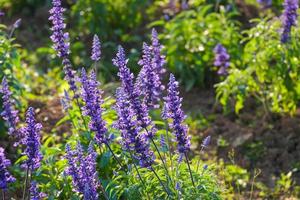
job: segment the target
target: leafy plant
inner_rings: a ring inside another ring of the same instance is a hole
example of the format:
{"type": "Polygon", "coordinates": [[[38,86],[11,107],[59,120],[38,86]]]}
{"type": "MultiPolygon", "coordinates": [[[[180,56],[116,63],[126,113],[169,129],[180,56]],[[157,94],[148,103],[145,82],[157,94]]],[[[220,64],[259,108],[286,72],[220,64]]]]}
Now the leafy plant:
{"type": "Polygon", "coordinates": [[[164,32],[161,36],[165,45],[165,50],[168,66],[171,70],[180,77],[180,79],[185,85],[187,89],[191,89],[194,85],[207,86],[214,81],[213,59],[214,55],[213,50],[218,43],[222,43],[224,46],[229,48],[229,54],[238,61],[239,43],[239,37],[240,39],[238,22],[234,20],[234,17],[237,13],[233,11],[228,11],[224,6],[216,7],[216,8],[209,4],[205,4],[204,1],[195,1],[190,5],[190,9],[181,12],[169,21],[161,20],[154,23],[151,25],[160,25],[164,27],[164,32]]]}
{"type": "Polygon", "coordinates": [[[300,49],[297,42],[299,27],[292,28],[290,43],[281,43],[280,36],[281,21],[278,19],[265,19],[261,20],[252,20],[258,24],[251,29],[244,32],[246,36],[243,41],[245,44],[242,57],[244,62],[239,66],[233,67],[229,70],[229,74],[225,80],[216,85],[217,97],[224,106],[229,105],[230,99],[234,99],[235,109],[237,113],[244,107],[245,100],[250,97],[253,97],[261,102],[266,114],[270,112],[285,113],[294,114],[299,100],[300,89],[299,80],[300,74],[299,67],[299,59],[298,57],[300,49]]]}

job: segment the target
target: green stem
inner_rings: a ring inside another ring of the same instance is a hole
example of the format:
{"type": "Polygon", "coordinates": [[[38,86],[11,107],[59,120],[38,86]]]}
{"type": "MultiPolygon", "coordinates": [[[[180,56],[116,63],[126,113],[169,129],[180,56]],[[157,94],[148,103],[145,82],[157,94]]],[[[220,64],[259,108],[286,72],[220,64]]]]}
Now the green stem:
{"type": "MultiPolygon", "coordinates": [[[[146,191],[146,189],[145,183],[141,176],[137,166],[136,165],[134,161],[134,159],[132,153],[129,151],[131,158],[133,161],[134,168],[136,169],[138,176],[142,184],[145,191],[146,191]]],[[[147,198],[150,199],[149,194],[146,192],[147,198]]]]}
{"type": "Polygon", "coordinates": [[[168,125],[167,121],[165,121],[166,127],[166,136],[168,145],[168,149],[171,165],[171,169],[173,172],[173,161],[171,151],[171,145],[169,136],[168,125]]]}
{"type": "Polygon", "coordinates": [[[109,200],[109,198],[106,193],[101,183],[100,182],[100,186],[99,186],[101,191],[102,191],[103,194],[106,200],[109,200]]]}
{"type": "Polygon", "coordinates": [[[193,186],[195,187],[194,179],[193,178],[190,166],[188,158],[186,153],[185,152],[185,157],[188,167],[190,175],[192,182],[193,186]]]}
{"type": "Polygon", "coordinates": [[[27,184],[29,172],[29,167],[27,167],[25,180],[24,184],[23,193],[22,200],[25,200],[26,196],[27,184]]]}
{"type": "Polygon", "coordinates": [[[169,193],[167,189],[160,178],[159,177],[151,165],[150,169],[155,175],[159,181],[161,185],[167,194],[167,198],[168,198],[170,194],[169,193]]]}
{"type": "Polygon", "coordinates": [[[5,192],[3,188],[2,191],[2,200],[5,200],[5,192]]]}
{"type": "MultiPolygon", "coordinates": [[[[78,98],[76,98],[76,103],[80,111],[81,118],[83,122],[85,129],[88,130],[88,128],[87,124],[83,115],[82,109],[79,102],[78,98]]],[[[75,96],[75,92],[73,90],[73,92],[75,96]]]]}
{"type": "MultiPolygon", "coordinates": [[[[172,184],[173,186],[173,184],[172,180],[170,176],[167,168],[163,158],[162,157],[158,148],[154,140],[152,139],[154,138],[150,138],[151,141],[155,148],[158,153],[159,157],[163,164],[163,166],[166,171],[167,178],[171,180],[170,181],[172,184]]],[[[146,127],[145,129],[148,135],[148,133],[149,133],[146,127]]]]}
{"type": "Polygon", "coordinates": [[[112,154],[114,158],[120,166],[122,170],[123,168],[125,171],[125,168],[121,163],[112,150],[108,143],[105,142],[105,144],[109,150],[112,154]]]}
{"type": "Polygon", "coordinates": [[[199,158],[197,162],[196,174],[197,173],[198,173],[200,163],[201,157],[200,158],[201,152],[203,152],[204,147],[202,145],[200,152],[199,158]]]}

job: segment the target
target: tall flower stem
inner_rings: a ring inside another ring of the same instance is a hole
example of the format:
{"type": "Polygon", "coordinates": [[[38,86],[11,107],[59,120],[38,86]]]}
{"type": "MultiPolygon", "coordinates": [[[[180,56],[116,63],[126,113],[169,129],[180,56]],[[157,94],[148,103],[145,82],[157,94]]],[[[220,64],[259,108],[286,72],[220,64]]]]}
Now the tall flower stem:
{"type": "Polygon", "coordinates": [[[198,173],[200,163],[201,157],[200,156],[203,151],[204,147],[202,145],[200,152],[199,158],[197,162],[196,174],[197,173],[198,173]]]}
{"type": "Polygon", "coordinates": [[[171,165],[171,169],[173,172],[173,161],[171,151],[171,147],[170,149],[171,145],[171,144],[169,136],[168,124],[166,120],[165,122],[166,130],[166,137],[168,145],[168,149],[171,165]]]}
{"type": "Polygon", "coordinates": [[[105,191],[101,183],[100,186],[100,190],[102,191],[103,195],[106,200],[110,200],[105,191]]]}
{"type": "Polygon", "coordinates": [[[150,167],[150,169],[155,175],[159,181],[161,185],[167,194],[167,199],[170,195],[167,189],[160,178],[159,177],[153,168],[154,167],[150,167]]]}
{"type": "Polygon", "coordinates": [[[188,157],[186,153],[185,152],[185,157],[188,167],[189,171],[193,186],[195,187],[195,185],[191,170],[188,157]]]}
{"type": "MultiPolygon", "coordinates": [[[[144,181],[141,176],[138,168],[134,161],[134,159],[132,153],[129,151],[131,158],[133,162],[134,167],[137,172],[139,178],[143,186],[144,190],[146,190],[145,182],[144,181]]],[[[147,198],[150,200],[149,194],[146,192],[147,198]]]]}
{"type": "Polygon", "coordinates": [[[105,144],[109,150],[112,154],[114,158],[120,166],[122,170],[123,169],[125,171],[126,171],[125,168],[121,163],[114,153],[110,146],[106,141],[105,144]]]}
{"type": "Polygon", "coordinates": [[[5,192],[3,188],[2,191],[2,200],[5,200],[5,192]]]}
{"type": "MultiPolygon", "coordinates": [[[[163,164],[163,166],[166,171],[168,179],[170,179],[170,180],[172,184],[173,186],[173,184],[172,180],[170,176],[164,160],[163,157],[162,157],[160,152],[154,140],[153,139],[152,137],[151,139],[150,139],[156,150],[159,156],[159,157],[161,160],[163,164]]],[[[148,131],[146,127],[145,129],[148,135],[148,131]]]]}
{"type": "MultiPolygon", "coordinates": [[[[82,109],[79,102],[78,98],[76,98],[76,103],[80,111],[81,118],[83,122],[85,129],[88,130],[88,127],[83,115],[82,109]]],[[[75,93],[73,90],[74,94],[75,96],[75,93]]]]}
{"type": "Polygon", "coordinates": [[[27,167],[26,171],[26,175],[24,183],[23,194],[22,200],[25,200],[27,187],[28,180],[29,174],[29,167],[27,167]]]}

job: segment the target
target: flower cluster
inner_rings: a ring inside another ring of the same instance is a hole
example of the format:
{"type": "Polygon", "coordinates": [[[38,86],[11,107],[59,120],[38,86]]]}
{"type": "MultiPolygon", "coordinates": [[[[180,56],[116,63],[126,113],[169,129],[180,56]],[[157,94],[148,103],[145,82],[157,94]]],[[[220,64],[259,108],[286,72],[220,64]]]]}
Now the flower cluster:
{"type": "Polygon", "coordinates": [[[223,45],[219,44],[218,43],[214,49],[215,56],[214,65],[218,67],[219,67],[218,74],[222,75],[226,75],[227,73],[227,69],[230,65],[230,56],[227,52],[226,48],[223,45]]]}
{"type": "Polygon", "coordinates": [[[135,118],[135,113],[129,101],[128,100],[123,88],[118,88],[116,93],[117,101],[115,109],[116,109],[118,116],[118,120],[116,126],[121,132],[122,139],[122,144],[125,150],[133,151],[135,156],[139,161],[141,167],[150,167],[154,161],[154,153],[150,149],[147,138],[145,138],[145,134],[140,133],[142,128],[138,125],[137,121],[135,118]]]}
{"type": "Polygon", "coordinates": [[[13,108],[14,101],[11,97],[12,93],[9,89],[9,87],[6,78],[4,77],[2,81],[2,87],[0,91],[3,95],[2,97],[3,103],[3,111],[1,114],[1,115],[6,122],[8,126],[8,131],[9,135],[16,134],[17,134],[18,131],[17,128],[18,121],[19,123],[18,111],[13,108]]]}
{"type": "Polygon", "coordinates": [[[166,98],[165,96],[165,102],[164,106],[165,118],[171,118],[173,122],[169,125],[173,130],[173,134],[175,135],[176,139],[178,152],[182,154],[187,153],[190,149],[190,137],[187,133],[188,127],[182,123],[184,122],[185,116],[181,108],[181,106],[182,98],[179,97],[178,84],[173,74],[171,74],[170,77],[168,85],[168,94],[166,98]]]}
{"type": "Polygon", "coordinates": [[[93,40],[92,50],[91,59],[96,62],[100,60],[101,54],[101,44],[97,35],[94,35],[93,40]]]}
{"type": "Polygon", "coordinates": [[[50,37],[54,44],[54,46],[53,46],[57,53],[57,56],[64,58],[68,56],[70,52],[69,47],[69,33],[63,31],[66,27],[66,25],[64,22],[63,12],[65,11],[61,4],[61,0],[52,0],[53,7],[50,11],[49,10],[50,14],[49,20],[52,21],[53,26],[51,27],[52,33],[51,37],[50,37]]]}
{"type": "Polygon", "coordinates": [[[46,194],[41,192],[39,192],[38,188],[37,183],[36,181],[32,181],[30,185],[30,190],[29,188],[30,194],[30,200],[40,200],[46,197],[46,194]]]}
{"type": "Polygon", "coordinates": [[[257,0],[258,3],[266,7],[273,5],[272,4],[272,0],[257,0]]]}
{"type": "Polygon", "coordinates": [[[14,182],[15,180],[15,178],[11,175],[7,169],[11,164],[10,160],[9,160],[5,157],[4,150],[4,149],[0,147],[0,189],[4,190],[7,189],[8,184],[14,182]]]}
{"type": "Polygon", "coordinates": [[[75,80],[75,73],[72,69],[72,65],[68,57],[70,50],[69,37],[69,33],[65,31],[66,24],[64,23],[64,19],[63,15],[64,9],[61,4],[61,0],[52,0],[53,7],[50,11],[50,15],[49,20],[52,21],[52,25],[53,25],[51,29],[52,31],[51,39],[54,45],[53,46],[57,53],[57,56],[62,58],[63,59],[62,63],[64,67],[65,78],[68,82],[71,90],[72,90],[74,94],[74,98],[78,98],[78,96],[76,92],[77,88],[75,80]]]}
{"type": "Polygon", "coordinates": [[[297,21],[298,13],[297,15],[297,10],[299,6],[299,4],[298,0],[285,0],[284,5],[285,10],[284,11],[282,18],[283,22],[283,31],[281,37],[281,41],[282,43],[286,43],[289,39],[292,26],[295,26],[297,21]]]}
{"type": "Polygon", "coordinates": [[[34,110],[32,107],[29,107],[26,113],[26,126],[21,128],[22,136],[24,136],[24,138],[20,142],[26,146],[24,153],[27,157],[25,161],[22,166],[28,168],[26,169],[34,170],[38,168],[39,168],[41,160],[42,160],[42,155],[40,151],[40,145],[41,147],[40,140],[40,131],[42,127],[42,125],[41,124],[36,122],[34,110]]]}
{"type": "Polygon", "coordinates": [[[72,177],[72,182],[76,192],[83,194],[85,200],[98,200],[99,198],[97,191],[100,185],[96,168],[96,162],[97,154],[94,149],[92,142],[89,146],[87,155],[85,155],[82,147],[79,142],[75,150],[71,150],[70,146],[66,144],[66,153],[67,151],[66,157],[68,161],[68,167],[66,171],[67,174],[72,177]]]}
{"type": "Polygon", "coordinates": [[[161,93],[164,88],[161,82],[162,77],[160,76],[166,71],[163,67],[165,63],[164,56],[161,55],[161,46],[158,39],[156,30],[154,28],[152,31],[152,45],[150,46],[145,43],[143,45],[143,54],[142,58],[138,63],[142,68],[139,74],[137,81],[136,87],[138,87],[144,97],[144,103],[150,108],[157,108],[161,93]]]}
{"type": "Polygon", "coordinates": [[[113,60],[114,65],[118,67],[119,70],[118,75],[120,78],[122,83],[122,87],[124,91],[124,94],[128,97],[126,97],[129,101],[131,106],[135,113],[137,118],[137,121],[142,128],[147,129],[147,135],[147,136],[151,138],[155,134],[156,130],[152,124],[151,118],[149,117],[148,110],[147,106],[143,103],[141,101],[139,97],[140,97],[140,90],[138,87],[134,87],[134,77],[133,73],[131,73],[129,68],[127,66],[127,61],[125,57],[125,53],[123,47],[119,46],[117,55],[116,56],[113,60]],[[146,127],[151,126],[151,128],[149,131],[146,127]]]}
{"type": "Polygon", "coordinates": [[[98,90],[99,83],[96,79],[96,75],[94,71],[93,70],[90,74],[88,78],[88,76],[85,70],[86,69],[82,69],[81,77],[82,89],[81,88],[82,94],[82,98],[85,103],[85,106],[83,107],[84,115],[86,115],[90,117],[90,121],[89,126],[90,130],[96,133],[95,137],[95,141],[99,144],[100,144],[108,142],[108,137],[107,139],[105,135],[107,131],[105,122],[102,118],[102,114],[103,110],[101,106],[103,102],[102,97],[102,92],[99,88],[98,90]]]}

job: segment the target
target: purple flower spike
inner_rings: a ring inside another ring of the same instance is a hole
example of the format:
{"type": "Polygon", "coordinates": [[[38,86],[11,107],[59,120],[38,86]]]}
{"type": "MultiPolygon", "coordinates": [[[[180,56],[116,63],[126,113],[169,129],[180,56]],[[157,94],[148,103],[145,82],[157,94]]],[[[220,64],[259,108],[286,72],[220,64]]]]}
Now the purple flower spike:
{"type": "Polygon", "coordinates": [[[283,31],[281,37],[281,42],[284,43],[288,42],[288,41],[290,38],[290,34],[292,26],[295,26],[297,22],[297,18],[298,16],[297,12],[299,5],[299,4],[298,0],[285,0],[284,4],[283,4],[285,9],[282,17],[283,31]]]}
{"type": "Polygon", "coordinates": [[[162,89],[164,89],[161,83],[160,73],[158,71],[154,62],[152,62],[151,49],[152,48],[145,43],[143,45],[143,54],[142,58],[138,63],[142,68],[138,76],[136,86],[141,92],[140,92],[144,97],[143,102],[147,105],[149,109],[154,108],[158,108],[159,106],[158,102],[159,102],[162,89]]]}
{"type": "Polygon", "coordinates": [[[165,99],[165,104],[167,105],[168,117],[172,119],[172,123],[170,125],[173,131],[173,133],[176,138],[178,153],[183,154],[187,153],[190,149],[190,136],[188,136],[187,132],[188,128],[187,126],[183,124],[183,122],[186,116],[184,114],[181,108],[181,106],[182,98],[179,97],[178,84],[173,74],[170,75],[170,80],[168,86],[168,94],[166,98],[165,99]]]}
{"type": "Polygon", "coordinates": [[[154,68],[156,68],[157,72],[159,73],[163,73],[167,70],[164,69],[165,62],[166,63],[165,59],[165,55],[164,57],[161,52],[162,48],[162,46],[159,42],[158,38],[158,34],[156,30],[154,29],[152,29],[152,43],[151,45],[153,57],[152,63],[153,61],[154,68]]]}
{"type": "Polygon", "coordinates": [[[3,111],[1,114],[1,115],[6,122],[8,127],[8,134],[10,135],[15,134],[18,138],[18,132],[17,125],[19,121],[18,112],[18,111],[14,109],[13,104],[15,103],[13,99],[11,97],[12,93],[9,89],[9,87],[6,78],[4,77],[2,81],[2,87],[0,91],[3,95],[2,97],[3,103],[3,111]]]}
{"type": "Polygon", "coordinates": [[[34,110],[32,107],[29,107],[26,113],[26,126],[22,128],[21,129],[22,135],[25,137],[20,142],[26,146],[26,148],[23,154],[27,156],[27,158],[25,161],[22,166],[27,168],[31,170],[34,170],[40,167],[40,163],[42,159],[42,155],[40,151],[40,145],[41,147],[40,140],[40,131],[42,127],[42,125],[41,124],[36,122],[34,110]]]}
{"type": "Polygon", "coordinates": [[[101,44],[99,39],[97,35],[94,35],[93,40],[92,52],[91,59],[96,62],[98,62],[100,60],[101,54],[101,44]]]}
{"type": "Polygon", "coordinates": [[[272,0],[257,0],[258,3],[266,7],[268,7],[272,5],[272,0]]]}
{"type": "Polygon", "coordinates": [[[6,14],[4,12],[0,11],[0,17],[4,16],[6,14]]]}
{"type": "Polygon", "coordinates": [[[206,148],[209,144],[211,140],[211,136],[207,136],[203,141],[201,145],[203,148],[206,148]]]}
{"type": "Polygon", "coordinates": [[[147,129],[147,133],[148,137],[152,138],[156,131],[148,114],[148,109],[146,105],[139,100],[140,94],[140,90],[138,87],[134,88],[134,76],[133,74],[127,66],[127,61],[125,57],[125,53],[123,47],[119,46],[117,56],[116,54],[116,58],[113,59],[113,64],[118,67],[119,70],[118,75],[119,76],[122,83],[122,87],[124,91],[124,94],[129,101],[131,106],[135,113],[139,124],[143,128],[147,129]],[[149,129],[146,128],[150,126],[152,127],[149,129]]]}
{"type": "Polygon", "coordinates": [[[39,192],[38,187],[36,181],[32,181],[31,183],[30,190],[30,200],[41,200],[45,198],[46,198],[46,194],[41,192],[39,192]]]}
{"type": "Polygon", "coordinates": [[[116,109],[118,116],[118,120],[115,125],[121,132],[122,139],[122,144],[125,150],[133,151],[135,158],[139,160],[140,166],[146,168],[151,166],[154,161],[154,153],[150,149],[147,138],[145,138],[143,134],[139,133],[142,128],[138,124],[135,115],[134,111],[130,103],[127,98],[127,96],[123,88],[118,88],[116,96],[117,96],[117,101],[115,109],[116,109]]]}
{"type": "Polygon", "coordinates": [[[227,52],[226,48],[223,45],[219,44],[218,43],[214,49],[215,56],[214,65],[218,67],[219,67],[218,74],[221,75],[225,75],[227,74],[227,70],[230,65],[230,56],[227,52]]]}
{"type": "Polygon", "coordinates": [[[94,149],[93,143],[90,144],[86,155],[84,155],[84,152],[80,143],[78,143],[75,150],[71,150],[69,145],[66,146],[66,150],[67,154],[66,157],[68,161],[67,174],[72,177],[72,183],[75,191],[83,194],[83,200],[98,200],[99,198],[97,191],[100,185],[96,168],[96,162],[97,154],[94,149]]]}
{"type": "Polygon", "coordinates": [[[66,24],[64,22],[64,18],[63,14],[65,10],[62,6],[61,4],[61,0],[52,0],[52,4],[53,6],[51,10],[50,11],[49,10],[50,14],[49,20],[52,21],[52,28],[51,26],[52,33],[51,37],[50,37],[54,44],[54,46],[53,46],[57,53],[58,57],[66,58],[69,54],[70,53],[69,46],[69,35],[66,31],[65,33],[66,24]]]}
{"type": "Polygon", "coordinates": [[[109,139],[105,135],[107,131],[105,122],[102,118],[102,114],[103,110],[101,107],[102,103],[103,105],[102,94],[103,93],[99,88],[98,90],[99,83],[96,79],[96,75],[94,71],[91,72],[89,78],[87,75],[85,69],[82,69],[81,77],[82,89],[82,97],[85,104],[83,108],[84,114],[90,117],[89,127],[91,131],[95,132],[95,141],[99,144],[107,143],[109,139]]]}
{"type": "Polygon", "coordinates": [[[7,169],[11,164],[10,160],[6,159],[4,152],[4,149],[0,147],[0,189],[5,190],[8,188],[8,184],[11,183],[15,181],[15,178],[11,175],[7,169]]]}
{"type": "Polygon", "coordinates": [[[52,0],[52,4],[53,6],[51,10],[49,11],[50,15],[49,19],[52,23],[52,28],[51,26],[52,33],[51,37],[50,37],[53,43],[53,47],[56,52],[57,52],[57,56],[63,58],[62,63],[64,67],[65,78],[68,82],[71,90],[72,90],[74,94],[74,98],[78,98],[77,89],[75,78],[75,73],[72,69],[72,65],[68,57],[70,53],[69,34],[69,33],[65,31],[66,24],[64,22],[63,12],[66,10],[61,6],[61,0],[52,0]]]}
{"type": "Polygon", "coordinates": [[[22,20],[21,19],[17,19],[13,25],[14,30],[15,29],[19,28],[20,24],[21,26],[21,22],[22,20]]]}

